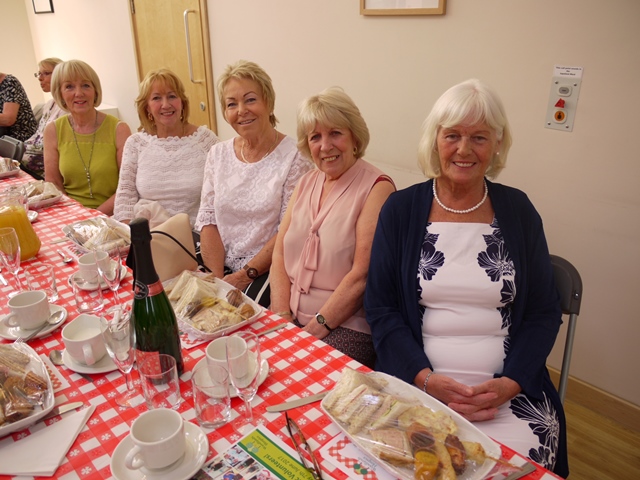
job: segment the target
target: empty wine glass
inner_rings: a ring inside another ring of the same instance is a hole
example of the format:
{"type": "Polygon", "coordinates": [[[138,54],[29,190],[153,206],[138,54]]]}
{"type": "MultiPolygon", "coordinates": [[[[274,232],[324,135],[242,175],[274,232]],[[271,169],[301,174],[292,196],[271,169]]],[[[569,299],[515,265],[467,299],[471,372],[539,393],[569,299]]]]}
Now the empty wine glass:
{"type": "Polygon", "coordinates": [[[260,344],[258,338],[254,333],[244,331],[235,333],[228,338],[226,344],[227,361],[229,372],[229,377],[231,382],[238,392],[238,396],[244,400],[245,406],[245,415],[247,423],[254,424],[251,402],[257,392],[260,369],[261,365],[260,344]]]}
{"type": "Polygon", "coordinates": [[[124,374],[126,383],[126,391],[116,398],[116,402],[119,406],[126,407],[131,407],[136,406],[139,402],[132,401],[138,394],[133,384],[131,373],[135,358],[135,330],[130,308],[126,305],[117,305],[108,309],[100,318],[100,325],[101,331],[106,347],[108,353],[120,371],[124,374]]]}
{"type": "Polygon", "coordinates": [[[2,263],[14,277],[16,285],[16,289],[8,294],[9,298],[13,297],[23,289],[18,274],[20,270],[20,244],[15,229],[10,227],[5,227],[0,229],[0,256],[2,263]]]}
{"type": "Polygon", "coordinates": [[[113,293],[116,305],[120,305],[121,301],[118,294],[118,290],[120,285],[122,265],[120,248],[111,244],[106,243],[97,245],[94,252],[95,256],[97,269],[109,288],[113,293]]]}

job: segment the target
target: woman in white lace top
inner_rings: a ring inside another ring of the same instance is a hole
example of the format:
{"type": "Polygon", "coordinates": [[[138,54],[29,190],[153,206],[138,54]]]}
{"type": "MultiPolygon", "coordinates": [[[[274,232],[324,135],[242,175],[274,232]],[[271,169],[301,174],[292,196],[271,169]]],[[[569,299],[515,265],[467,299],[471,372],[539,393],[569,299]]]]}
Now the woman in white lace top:
{"type": "Polygon", "coordinates": [[[140,93],[135,102],[141,123],[141,131],[129,137],[125,145],[115,204],[114,215],[116,219],[127,223],[134,218],[134,206],[142,200],[158,202],[169,214],[187,213],[193,227],[199,207],[205,161],[210,148],[218,141],[216,135],[205,126],[197,127],[189,122],[189,103],[183,84],[177,75],[166,68],[149,72],[141,84],[140,93]]]}
{"type": "Polygon", "coordinates": [[[254,62],[241,61],[227,67],[218,82],[218,92],[225,119],[239,135],[214,146],[208,154],[200,208],[195,227],[201,229],[201,250],[204,262],[215,274],[240,289],[247,289],[247,293],[264,305],[268,305],[268,297],[261,288],[267,281],[276,234],[290,197],[299,178],[314,166],[300,154],[293,139],[275,130],[277,120],[274,114],[275,95],[271,80],[265,71],[254,62]]]}

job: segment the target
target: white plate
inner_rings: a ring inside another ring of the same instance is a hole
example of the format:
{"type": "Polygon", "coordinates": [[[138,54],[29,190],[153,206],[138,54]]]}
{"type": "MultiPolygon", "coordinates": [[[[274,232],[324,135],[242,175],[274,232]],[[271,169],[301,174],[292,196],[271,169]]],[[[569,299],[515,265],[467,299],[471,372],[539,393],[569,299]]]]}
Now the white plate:
{"type": "Polygon", "coordinates": [[[38,201],[29,201],[29,208],[32,209],[38,209],[52,205],[58,202],[63,198],[62,194],[57,195],[57,196],[42,200],[38,201]]]}
{"type": "MultiPolygon", "coordinates": [[[[122,283],[122,282],[126,277],[128,273],[127,267],[125,265],[121,265],[121,278],[120,282],[122,283]]],[[[103,291],[104,290],[108,290],[110,288],[109,287],[102,277],[101,275],[100,278],[100,285],[103,291]]],[[[73,273],[68,279],[68,285],[73,289],[72,285],[71,280],[73,276],[73,273]]],[[[87,288],[87,290],[91,290],[93,289],[87,288]]]]}
{"type": "MultiPolygon", "coordinates": [[[[34,330],[24,330],[17,326],[13,327],[8,325],[6,321],[7,317],[4,317],[0,323],[0,337],[10,340],[15,340],[22,336],[27,336],[34,330]]],[[[59,323],[55,325],[48,325],[33,338],[40,338],[50,333],[60,327],[62,327],[67,317],[67,311],[64,307],[52,304],[50,306],[50,315],[58,311],[63,311],[63,320],[59,323]]]]}
{"type": "Polygon", "coordinates": [[[27,214],[29,221],[33,223],[38,217],[38,212],[31,210],[29,210],[27,214]]]}
{"type": "Polygon", "coordinates": [[[62,359],[65,366],[74,372],[86,374],[96,374],[112,372],[118,369],[118,368],[108,354],[105,354],[103,358],[92,366],[81,364],[77,362],[69,355],[66,350],[63,350],[62,359]]]}
{"type": "Polygon", "coordinates": [[[184,456],[174,464],[158,471],[151,471],[143,467],[137,470],[130,470],[125,465],[125,458],[134,445],[129,434],[118,444],[112,455],[110,465],[112,474],[116,480],[187,480],[197,473],[204,463],[208,455],[209,445],[205,432],[198,426],[185,420],[185,431],[187,442],[186,450],[184,456]]]}
{"type": "MultiPolygon", "coordinates": [[[[258,388],[265,381],[268,375],[269,371],[269,365],[267,359],[262,359],[258,382],[258,388]]],[[[237,391],[234,386],[230,384],[230,397],[235,398],[238,396],[237,391]]],[[[206,357],[199,361],[196,365],[193,370],[195,370],[202,362],[206,362],[206,357]]]]}
{"type": "MultiPolygon", "coordinates": [[[[212,333],[204,332],[196,328],[190,323],[178,315],[178,320],[180,330],[188,334],[190,337],[209,341],[231,333],[243,327],[252,323],[263,315],[264,309],[252,299],[242,293],[243,302],[251,306],[256,313],[248,319],[241,322],[216,331],[212,333]]],[[[226,282],[218,278],[214,278],[214,282],[218,289],[218,297],[224,299],[229,291],[236,288],[226,282]]],[[[163,283],[166,284],[174,279],[171,279],[163,283]]],[[[175,301],[172,304],[175,310],[175,301]]],[[[203,277],[208,274],[202,274],[203,277]]]]}
{"type": "MultiPolygon", "coordinates": [[[[457,434],[462,441],[479,442],[483,447],[488,457],[500,458],[501,454],[500,446],[459,414],[429,395],[415,387],[397,378],[381,372],[373,372],[366,375],[376,379],[382,379],[381,383],[387,383],[382,392],[409,400],[416,400],[435,411],[444,411],[453,419],[458,428],[457,434]]],[[[370,438],[368,434],[360,432],[356,436],[352,436],[344,427],[325,407],[327,401],[329,401],[333,392],[330,392],[322,401],[321,406],[324,412],[340,427],[350,440],[366,452],[389,473],[399,478],[414,478],[414,473],[408,469],[399,468],[385,462],[376,457],[370,450],[371,442],[366,442],[359,438],[361,436],[366,439],[370,438]]],[[[482,465],[475,468],[469,468],[461,475],[456,478],[459,480],[480,480],[485,478],[493,467],[496,462],[487,459],[482,465]]]]}
{"type": "Polygon", "coordinates": [[[20,169],[18,168],[16,169],[15,169],[3,172],[0,172],[0,178],[4,178],[13,176],[17,175],[20,171],[20,169]]]}
{"type": "Polygon", "coordinates": [[[30,426],[49,413],[54,407],[54,396],[52,384],[44,363],[35,351],[25,343],[20,344],[14,344],[12,348],[16,348],[30,356],[30,361],[26,369],[35,373],[47,380],[47,392],[44,399],[43,408],[37,407],[31,415],[27,417],[12,423],[4,424],[0,427],[0,437],[2,437],[16,431],[22,430],[30,426]]]}

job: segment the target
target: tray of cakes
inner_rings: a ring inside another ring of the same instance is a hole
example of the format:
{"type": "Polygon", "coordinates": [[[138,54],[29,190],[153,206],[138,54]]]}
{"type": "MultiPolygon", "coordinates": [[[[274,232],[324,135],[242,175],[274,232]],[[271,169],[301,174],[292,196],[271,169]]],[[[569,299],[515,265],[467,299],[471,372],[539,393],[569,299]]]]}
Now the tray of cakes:
{"type": "Polygon", "coordinates": [[[478,480],[485,478],[501,455],[501,450],[498,444],[457,413],[427,394],[401,380],[381,372],[365,374],[345,367],[340,379],[322,402],[321,407],[355,444],[375,459],[386,471],[400,479],[423,479],[478,480]]]}
{"type": "Polygon", "coordinates": [[[174,308],[178,321],[180,329],[191,337],[208,341],[230,333],[251,323],[261,316],[263,312],[263,308],[236,288],[211,274],[184,270],[182,274],[164,283],[165,290],[174,308]]]}
{"type": "Polygon", "coordinates": [[[25,343],[0,344],[0,438],[13,432],[27,428],[49,413],[54,407],[54,397],[52,384],[44,363],[35,351],[25,343]]]}

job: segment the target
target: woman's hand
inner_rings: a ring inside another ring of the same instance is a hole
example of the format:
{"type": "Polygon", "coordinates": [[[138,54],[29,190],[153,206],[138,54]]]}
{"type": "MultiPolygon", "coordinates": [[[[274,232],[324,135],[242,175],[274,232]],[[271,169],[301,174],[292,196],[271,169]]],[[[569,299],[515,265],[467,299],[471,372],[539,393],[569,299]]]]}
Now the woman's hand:
{"type": "Polygon", "coordinates": [[[309,333],[317,338],[321,340],[327,336],[331,333],[323,325],[319,324],[315,318],[313,318],[306,324],[308,325],[303,326],[303,330],[309,333]]]}
{"type": "Polygon", "coordinates": [[[240,290],[244,290],[252,281],[247,275],[245,270],[242,269],[227,275],[223,277],[223,280],[228,283],[240,290]]]}
{"type": "Polygon", "coordinates": [[[499,407],[517,395],[521,390],[520,386],[514,381],[506,377],[492,379],[475,386],[467,386],[460,383],[447,376],[434,374],[429,381],[428,392],[471,422],[482,421],[494,419],[499,407]]]}

